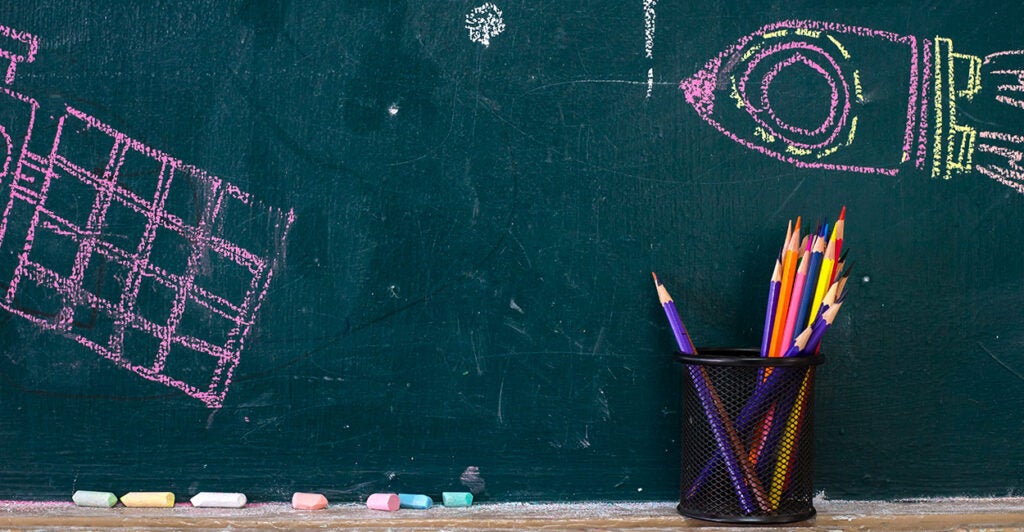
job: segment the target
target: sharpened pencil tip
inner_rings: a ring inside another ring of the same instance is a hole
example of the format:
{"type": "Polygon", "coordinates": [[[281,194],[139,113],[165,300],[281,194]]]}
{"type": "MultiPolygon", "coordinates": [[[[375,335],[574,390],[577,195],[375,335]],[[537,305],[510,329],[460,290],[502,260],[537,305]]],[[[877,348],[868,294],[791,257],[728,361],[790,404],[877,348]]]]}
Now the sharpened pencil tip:
{"type": "Polygon", "coordinates": [[[841,210],[840,217],[839,215],[839,220],[845,220],[846,206],[844,205],[841,210]]]}

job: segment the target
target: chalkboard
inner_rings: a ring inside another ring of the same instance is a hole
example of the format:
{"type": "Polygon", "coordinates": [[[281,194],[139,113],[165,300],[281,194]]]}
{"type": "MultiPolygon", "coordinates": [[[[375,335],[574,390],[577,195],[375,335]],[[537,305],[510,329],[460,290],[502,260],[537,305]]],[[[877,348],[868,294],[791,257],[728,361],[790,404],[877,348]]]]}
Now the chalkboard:
{"type": "Polygon", "coordinates": [[[1024,135],[1024,38],[1017,9],[1004,2],[718,2],[712,1],[488,2],[79,2],[44,0],[0,5],[2,207],[0,345],[0,498],[65,500],[74,489],[246,492],[252,500],[287,500],[293,491],[320,491],[333,501],[356,501],[376,491],[472,490],[480,501],[669,500],[678,497],[681,369],[672,362],[673,340],[650,278],[654,270],[670,289],[698,346],[757,346],[769,276],[789,218],[832,220],[847,206],[845,246],[854,265],[847,302],[825,340],[816,396],[815,486],[833,499],[1003,495],[1024,490],[1024,348],[1024,172],[1020,165],[1024,135]]]}

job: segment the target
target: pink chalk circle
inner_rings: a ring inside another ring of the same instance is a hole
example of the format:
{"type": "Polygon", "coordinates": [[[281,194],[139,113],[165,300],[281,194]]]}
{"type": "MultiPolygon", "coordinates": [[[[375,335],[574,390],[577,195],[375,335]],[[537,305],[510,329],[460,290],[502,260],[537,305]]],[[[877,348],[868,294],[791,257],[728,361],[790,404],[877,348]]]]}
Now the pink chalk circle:
{"type": "Polygon", "coordinates": [[[745,69],[738,81],[738,92],[744,101],[747,112],[753,120],[770,133],[797,147],[808,149],[820,149],[832,145],[846,124],[850,113],[851,104],[848,83],[837,60],[823,49],[811,43],[799,41],[792,41],[774,45],[760,51],[747,61],[745,69]],[[788,125],[780,119],[770,105],[767,95],[768,87],[781,70],[800,62],[825,79],[830,88],[830,109],[827,119],[813,131],[788,125]],[[757,91],[750,91],[747,85],[756,85],[761,95],[753,99],[757,91]],[[759,68],[766,69],[764,75],[755,73],[759,68]],[[797,134],[799,138],[791,138],[786,132],[797,134]],[[827,138],[813,139],[819,135],[827,138]]]}
{"type": "Polygon", "coordinates": [[[762,93],[761,98],[763,106],[778,127],[797,134],[808,137],[822,134],[836,121],[837,111],[840,100],[840,96],[836,81],[831,74],[818,64],[799,53],[797,53],[772,67],[763,78],[761,84],[762,93]],[[827,118],[817,129],[811,130],[794,126],[785,122],[779,117],[769,101],[769,89],[776,76],[784,69],[800,63],[804,65],[814,72],[820,75],[828,84],[830,88],[830,106],[827,118]]]}
{"type": "Polygon", "coordinates": [[[389,511],[397,511],[400,506],[400,499],[396,493],[376,493],[369,496],[367,500],[367,507],[374,510],[389,511]]]}
{"type": "Polygon", "coordinates": [[[300,510],[314,510],[323,509],[328,506],[328,502],[325,496],[321,494],[296,492],[293,496],[292,501],[292,508],[300,510]]]}

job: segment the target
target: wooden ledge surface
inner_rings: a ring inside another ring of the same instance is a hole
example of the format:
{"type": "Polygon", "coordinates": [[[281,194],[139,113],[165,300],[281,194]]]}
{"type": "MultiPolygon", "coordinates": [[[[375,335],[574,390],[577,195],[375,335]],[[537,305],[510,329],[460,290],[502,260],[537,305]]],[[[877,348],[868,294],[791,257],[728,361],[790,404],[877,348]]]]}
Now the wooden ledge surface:
{"type": "MultiPolygon", "coordinates": [[[[145,530],[218,529],[309,529],[313,528],[359,530],[406,529],[429,530],[648,530],[757,530],[769,527],[726,525],[685,518],[677,513],[673,502],[637,503],[633,502],[537,503],[505,503],[481,504],[466,508],[446,508],[438,505],[428,510],[373,511],[359,504],[337,504],[320,511],[298,511],[283,503],[254,504],[242,509],[207,509],[181,504],[171,509],[103,508],[79,508],[70,503],[0,501],[0,529],[24,530],[57,529],[122,529],[145,530]]],[[[999,498],[995,499],[937,499],[891,502],[863,501],[816,501],[817,516],[809,520],[771,529],[810,530],[1024,530],[1024,498],[999,498]]]]}

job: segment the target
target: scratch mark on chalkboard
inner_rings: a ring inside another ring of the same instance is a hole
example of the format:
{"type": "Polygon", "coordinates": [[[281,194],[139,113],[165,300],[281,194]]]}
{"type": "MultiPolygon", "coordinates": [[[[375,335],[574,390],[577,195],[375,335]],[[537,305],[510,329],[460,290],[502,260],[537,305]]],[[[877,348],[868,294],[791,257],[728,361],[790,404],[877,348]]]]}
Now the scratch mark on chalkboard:
{"type": "Polygon", "coordinates": [[[503,424],[503,410],[502,406],[503,400],[503,393],[505,377],[505,372],[503,371],[499,386],[497,402],[497,420],[499,424],[503,424]]]}
{"type": "MultiPolygon", "coordinates": [[[[647,85],[648,81],[643,81],[616,79],[575,79],[549,83],[535,87],[523,93],[525,95],[542,90],[561,86],[579,84],[615,84],[638,85],[647,85]]],[[[668,82],[654,82],[653,85],[660,85],[676,86],[676,83],[668,82]]]]}
{"type": "MultiPolygon", "coordinates": [[[[264,207],[236,186],[137,141],[88,114],[66,104],[47,154],[30,150],[38,103],[31,98],[3,88],[0,99],[12,108],[18,128],[2,127],[19,135],[2,168],[11,169],[10,194],[0,222],[0,246],[15,260],[2,266],[4,279],[10,275],[0,306],[46,330],[67,336],[113,363],[144,378],[177,389],[215,409],[222,405],[244,345],[282,255],[294,212],[264,207]],[[246,214],[267,219],[263,227],[244,222],[246,214]],[[266,233],[249,235],[240,232],[254,227],[266,233]]],[[[19,42],[18,35],[0,26],[0,33],[19,42]]],[[[15,64],[20,55],[0,52],[15,64]]]]}
{"type": "Polygon", "coordinates": [[[807,179],[805,178],[799,181],[788,196],[781,202],[779,208],[770,217],[774,217],[784,210],[789,201],[795,196],[797,192],[807,179]]]}
{"type": "Polygon", "coordinates": [[[476,374],[481,377],[484,373],[480,361],[480,356],[479,349],[474,331],[470,331],[470,343],[473,355],[476,368],[476,374]]]}
{"type": "Polygon", "coordinates": [[[989,349],[980,342],[978,342],[978,346],[984,351],[995,361],[1004,368],[1019,379],[1024,381],[1024,375],[1017,371],[1001,360],[989,349]]]}

